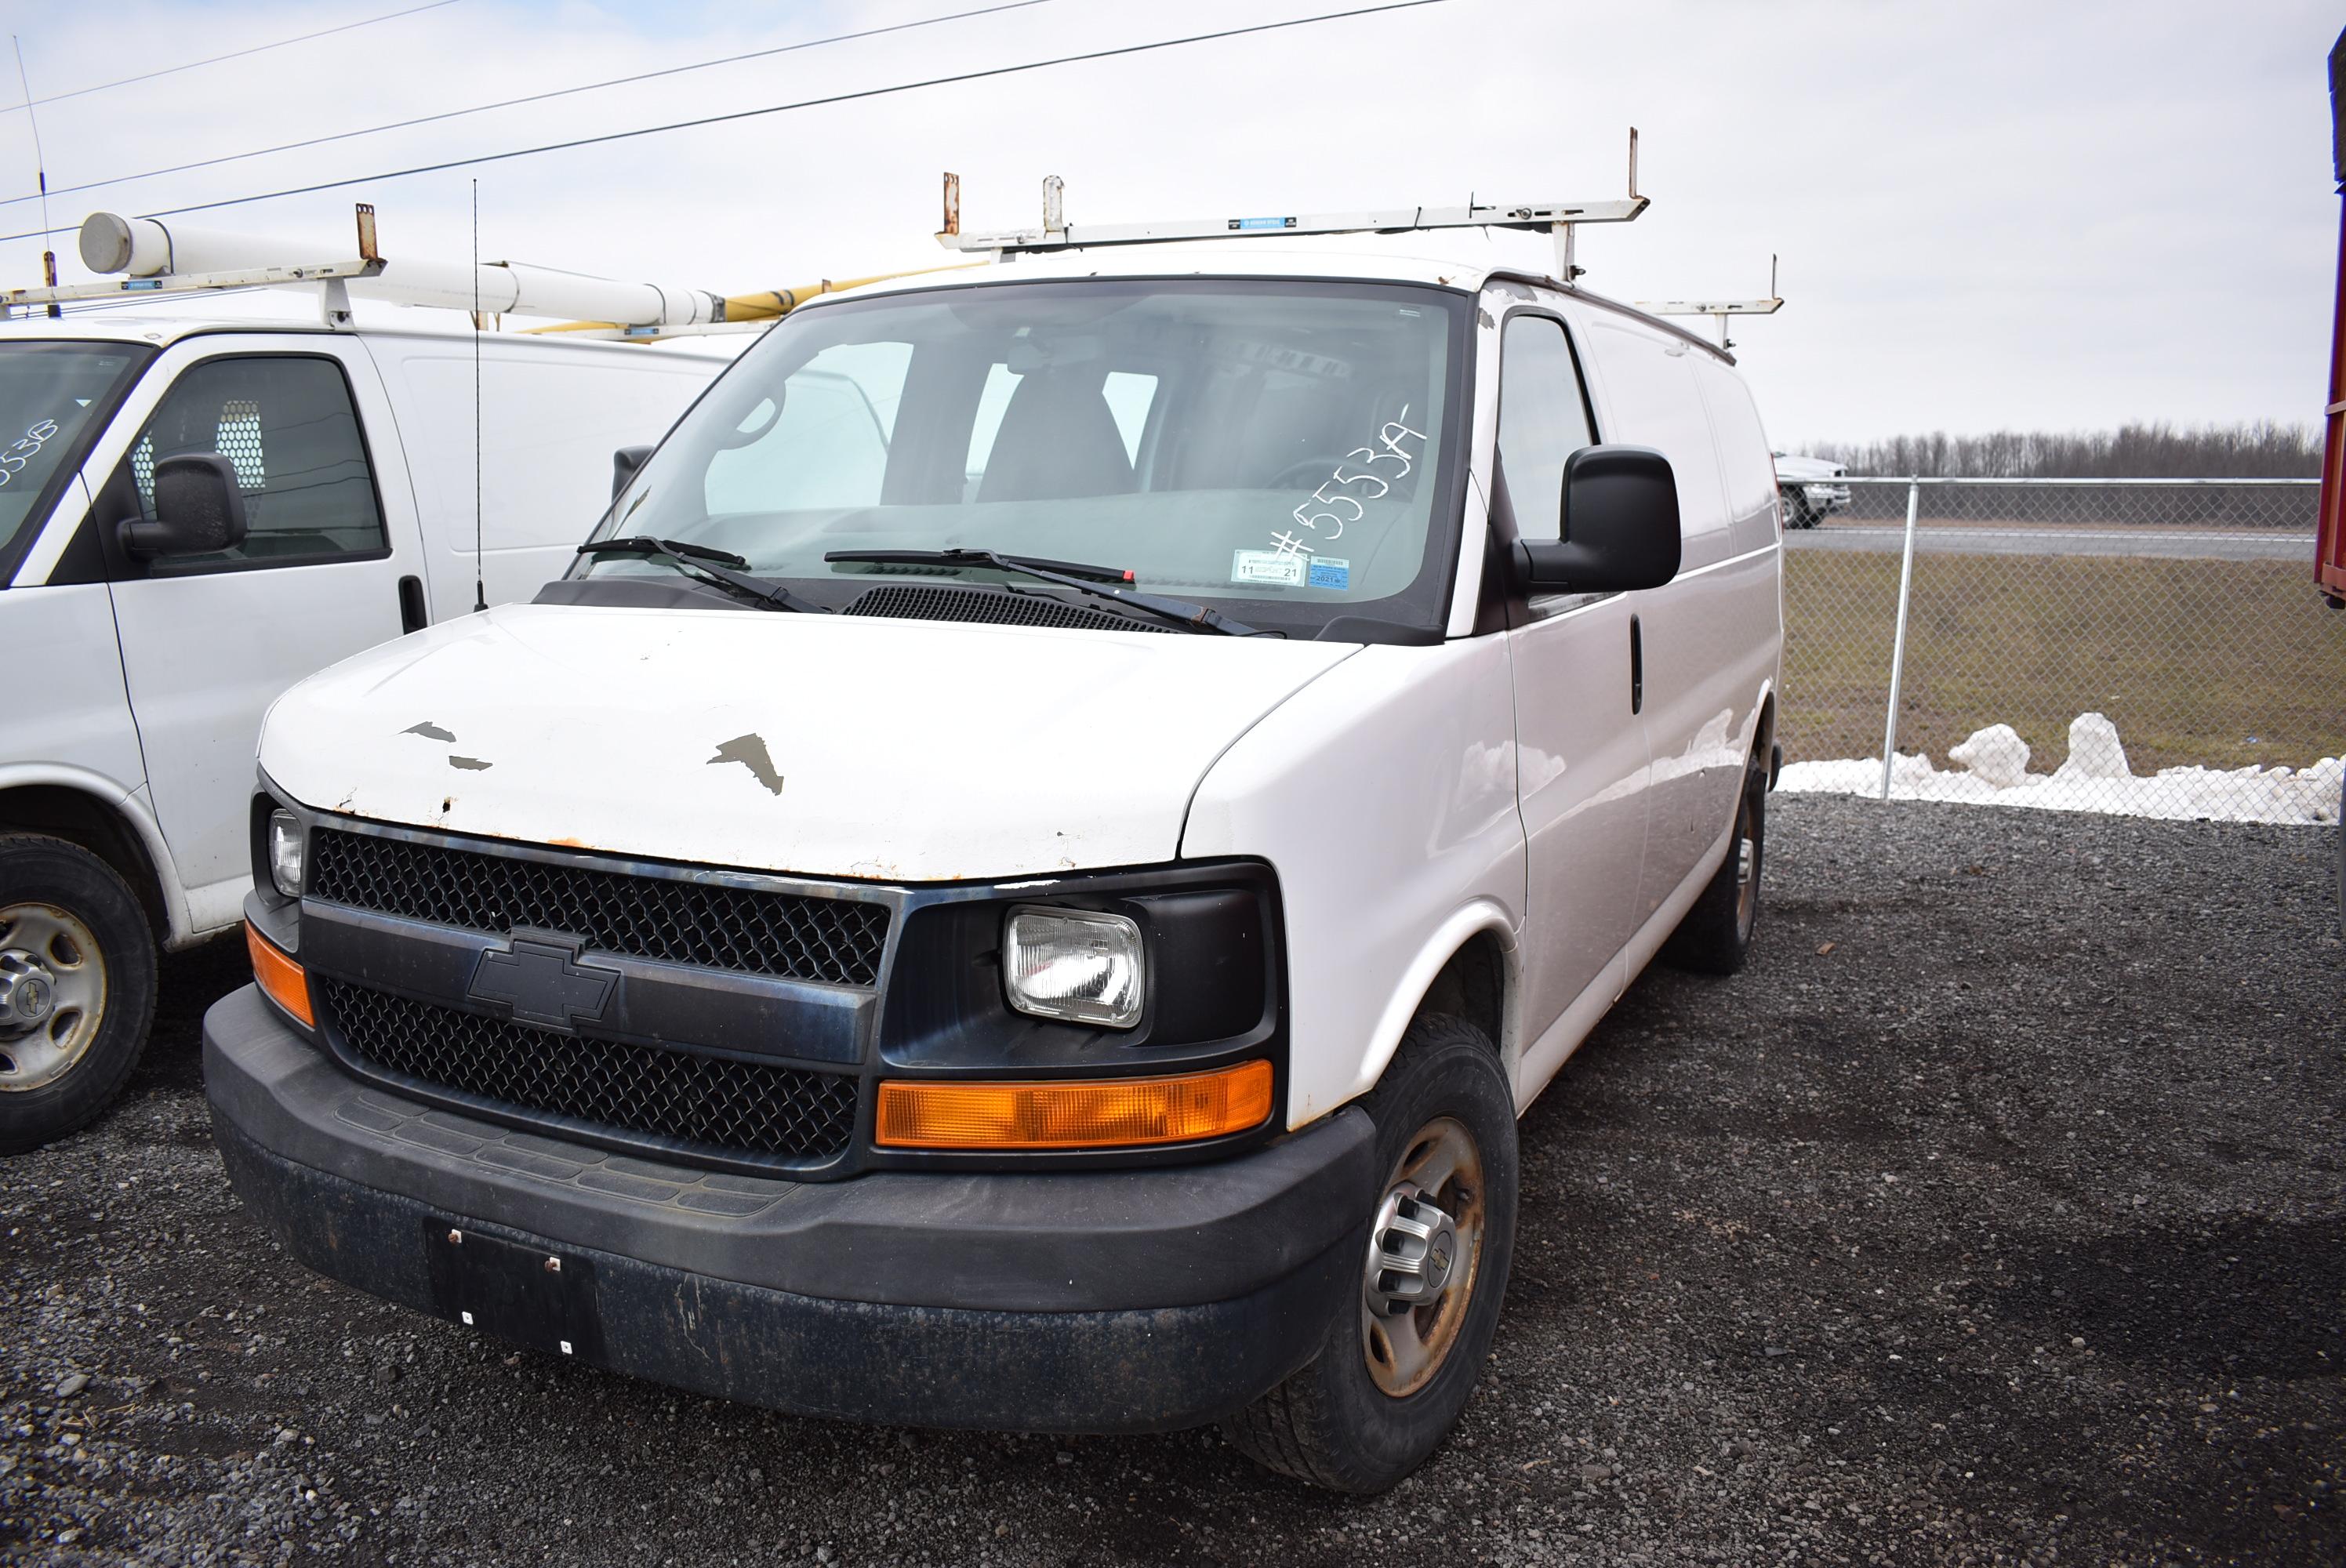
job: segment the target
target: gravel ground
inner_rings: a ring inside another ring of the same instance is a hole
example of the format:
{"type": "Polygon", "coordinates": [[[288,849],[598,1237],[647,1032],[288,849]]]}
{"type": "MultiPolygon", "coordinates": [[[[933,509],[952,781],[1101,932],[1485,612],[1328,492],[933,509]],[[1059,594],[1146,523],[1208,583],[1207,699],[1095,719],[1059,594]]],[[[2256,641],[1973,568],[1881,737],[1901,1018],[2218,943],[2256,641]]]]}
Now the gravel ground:
{"type": "Polygon", "coordinates": [[[1658,973],[1643,980],[1524,1123],[1525,1227],[1507,1312],[1484,1388],[1452,1441],[1402,1489],[1367,1503],[1311,1493],[1253,1470],[1214,1435],[1063,1441],[855,1428],[719,1405],[507,1349],[317,1280],[284,1258],[230,1197],[209,1142],[196,1048],[201,1008],[240,980],[232,946],[172,962],[154,1049],[120,1107],[89,1133],[6,1165],[0,1269],[0,1553],[35,1562],[676,1563],[1932,1563],[2346,1562],[2346,1345],[2345,976],[2330,830],[2178,823],[1812,798],[1776,800],[1760,952],[1728,983],[1658,973]]]}

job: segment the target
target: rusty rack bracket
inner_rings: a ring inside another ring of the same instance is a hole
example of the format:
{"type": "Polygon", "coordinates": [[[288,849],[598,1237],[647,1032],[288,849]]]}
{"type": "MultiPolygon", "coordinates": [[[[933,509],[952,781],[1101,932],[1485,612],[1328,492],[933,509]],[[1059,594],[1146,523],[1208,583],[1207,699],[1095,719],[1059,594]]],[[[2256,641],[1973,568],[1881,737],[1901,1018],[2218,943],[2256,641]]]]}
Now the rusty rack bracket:
{"type": "Polygon", "coordinates": [[[959,175],[944,175],[944,226],[935,236],[946,249],[1005,256],[1096,247],[1259,237],[1372,233],[1397,234],[1444,229],[1488,228],[1551,232],[1556,240],[1560,280],[1569,283],[1584,271],[1574,260],[1574,234],[1578,224],[1631,222],[1646,210],[1650,199],[1637,191],[1637,132],[1629,130],[1628,189],[1625,197],[1599,200],[1511,205],[1476,203],[1452,207],[1422,207],[1311,214],[1262,214],[1115,225],[1069,225],[1065,219],[1064,182],[1056,175],[1044,180],[1043,220],[1038,228],[983,234],[962,232],[959,175]]]}

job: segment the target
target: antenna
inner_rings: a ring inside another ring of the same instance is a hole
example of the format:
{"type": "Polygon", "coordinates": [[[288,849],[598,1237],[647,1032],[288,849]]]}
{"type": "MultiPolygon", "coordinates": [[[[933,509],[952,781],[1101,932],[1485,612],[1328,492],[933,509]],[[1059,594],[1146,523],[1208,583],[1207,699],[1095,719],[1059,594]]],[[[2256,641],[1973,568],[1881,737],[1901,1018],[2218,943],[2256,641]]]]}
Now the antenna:
{"type": "MultiPolygon", "coordinates": [[[[46,198],[46,161],[37,126],[37,117],[23,59],[20,40],[12,33],[11,39],[26,102],[26,108],[35,144],[44,242],[43,260],[46,284],[55,290],[58,280],[55,251],[47,246],[51,232],[46,198]]],[[[48,303],[47,315],[53,319],[60,319],[63,313],[60,303],[53,300],[48,303]]]]}
{"type": "Polygon", "coordinates": [[[1728,317],[1742,315],[1772,315],[1784,305],[1778,284],[1778,257],[1771,253],[1769,295],[1763,299],[1675,300],[1656,302],[1638,301],[1638,308],[1655,316],[1705,315],[1714,318],[1718,324],[1720,349],[1729,350],[1735,346],[1729,335],[1728,317]]]}
{"type": "Polygon", "coordinates": [[[475,455],[475,524],[476,613],[486,611],[483,560],[483,480],[482,444],[483,441],[481,345],[482,321],[479,290],[479,250],[478,180],[472,180],[472,225],[474,279],[472,318],[475,379],[474,393],[475,455]]]}

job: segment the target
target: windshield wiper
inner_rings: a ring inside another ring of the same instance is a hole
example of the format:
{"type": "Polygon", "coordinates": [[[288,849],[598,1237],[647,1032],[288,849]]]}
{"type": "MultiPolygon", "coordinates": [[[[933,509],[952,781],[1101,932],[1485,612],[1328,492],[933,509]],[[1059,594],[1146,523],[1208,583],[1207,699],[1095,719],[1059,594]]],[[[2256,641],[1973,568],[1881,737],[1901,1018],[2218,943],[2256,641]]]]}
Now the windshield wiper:
{"type": "Polygon", "coordinates": [[[661,560],[693,576],[757,602],[769,608],[803,613],[830,613],[825,607],[805,600],[780,585],[731,569],[748,566],[748,561],[736,554],[685,542],[637,535],[591,542],[578,547],[576,555],[626,555],[661,560]]]}
{"type": "Polygon", "coordinates": [[[1172,596],[1141,593],[1107,584],[1132,584],[1133,574],[1126,570],[1005,554],[989,549],[959,548],[850,550],[826,552],[825,563],[967,565],[984,565],[1051,583],[1150,614],[1192,631],[1245,636],[1268,635],[1196,603],[1172,596]]]}

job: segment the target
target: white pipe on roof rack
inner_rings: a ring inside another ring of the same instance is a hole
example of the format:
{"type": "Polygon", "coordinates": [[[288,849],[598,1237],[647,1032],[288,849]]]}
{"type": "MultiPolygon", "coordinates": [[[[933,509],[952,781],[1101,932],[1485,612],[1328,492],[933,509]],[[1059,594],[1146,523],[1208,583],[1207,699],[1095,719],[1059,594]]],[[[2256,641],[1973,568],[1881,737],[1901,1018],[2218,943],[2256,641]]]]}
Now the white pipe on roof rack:
{"type": "MultiPolygon", "coordinates": [[[[384,260],[376,275],[345,280],[351,295],[399,304],[471,311],[476,302],[484,314],[594,321],[637,326],[684,326],[722,320],[721,300],[708,290],[594,278],[518,263],[468,264],[400,258],[384,260]]],[[[198,229],[102,212],[91,215],[81,229],[80,249],[85,263],[95,272],[156,278],[247,270],[281,265],[319,249],[268,238],[198,229]]]]}

